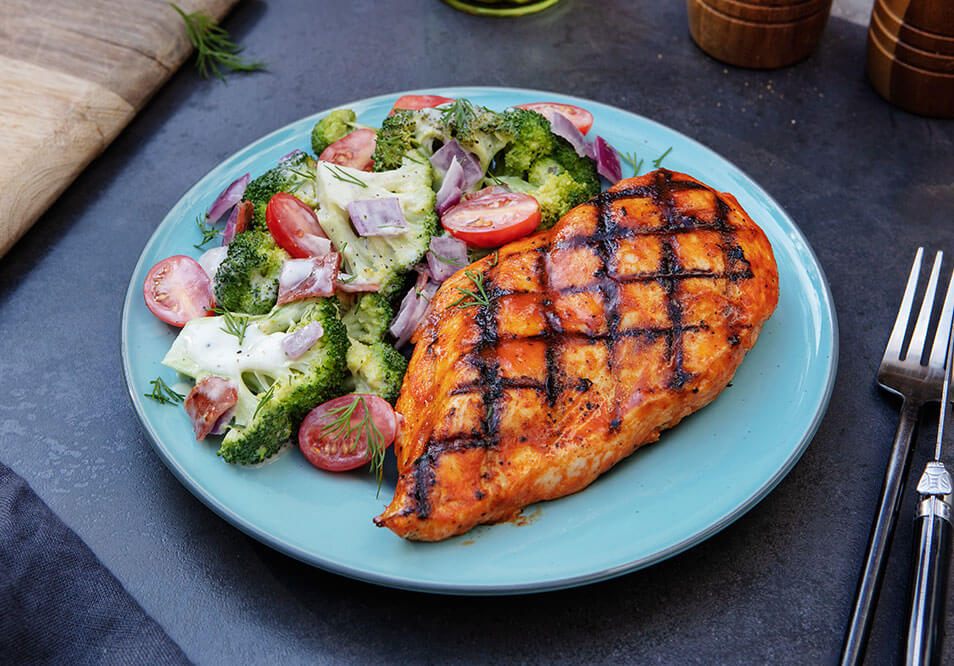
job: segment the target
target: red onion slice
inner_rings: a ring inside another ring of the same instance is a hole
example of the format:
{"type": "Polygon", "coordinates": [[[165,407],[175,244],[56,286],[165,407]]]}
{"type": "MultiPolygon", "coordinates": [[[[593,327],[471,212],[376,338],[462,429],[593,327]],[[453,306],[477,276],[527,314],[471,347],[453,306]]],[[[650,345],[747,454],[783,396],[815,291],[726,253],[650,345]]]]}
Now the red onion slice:
{"type": "Polygon", "coordinates": [[[230,209],[240,201],[250,181],[250,173],[247,173],[234,181],[220,193],[207,212],[206,216],[209,221],[214,224],[230,209]]]}
{"type": "Polygon", "coordinates": [[[468,263],[467,246],[465,242],[450,236],[443,237],[432,237],[430,241],[430,250],[426,255],[429,272],[435,281],[442,282],[468,263]]]}
{"type": "Polygon", "coordinates": [[[402,301],[397,314],[390,327],[390,331],[397,340],[395,346],[399,347],[410,340],[417,328],[428,312],[431,298],[436,294],[438,288],[437,284],[429,281],[425,275],[420,275],[416,285],[407,294],[402,301]]]}
{"type": "Polygon", "coordinates": [[[218,247],[212,248],[203,253],[198,259],[199,264],[209,277],[214,285],[215,275],[219,267],[226,257],[228,250],[228,246],[223,245],[218,247]]]}
{"type": "Polygon", "coordinates": [[[222,236],[222,245],[227,246],[234,239],[238,214],[238,205],[232,207],[232,209],[225,226],[222,236]]]}
{"type": "Polygon", "coordinates": [[[282,341],[282,349],[289,358],[294,360],[299,358],[313,346],[323,335],[324,330],[320,322],[312,321],[303,327],[285,336],[282,341]]]}
{"type": "Polygon", "coordinates": [[[463,171],[461,189],[468,192],[483,179],[484,173],[477,158],[471,153],[463,149],[456,140],[456,138],[445,144],[431,156],[430,160],[433,167],[444,175],[449,171],[455,158],[463,171]]]}
{"type": "Polygon", "coordinates": [[[451,161],[450,165],[444,176],[442,184],[436,195],[435,202],[435,209],[438,214],[442,216],[445,211],[459,202],[463,193],[463,169],[455,156],[451,161]]]}
{"type": "Polygon", "coordinates": [[[598,173],[613,184],[622,179],[622,170],[619,156],[617,152],[606,140],[597,135],[593,144],[596,156],[595,159],[598,173]]]}
{"type": "Polygon", "coordinates": [[[570,120],[558,112],[553,112],[551,120],[551,128],[554,133],[566,139],[581,157],[590,157],[586,141],[583,135],[570,120]]]}
{"type": "Polygon", "coordinates": [[[364,236],[395,236],[403,233],[409,228],[397,197],[380,198],[354,201],[348,203],[347,207],[352,224],[359,235],[364,236]]]}
{"type": "Polygon", "coordinates": [[[254,203],[247,201],[240,201],[232,210],[222,235],[223,237],[222,245],[226,246],[233,240],[236,233],[241,233],[245,231],[252,219],[254,208],[254,203]]]}
{"type": "Polygon", "coordinates": [[[341,255],[337,253],[332,253],[317,257],[310,257],[299,259],[289,259],[284,262],[279,277],[279,284],[277,304],[282,305],[290,302],[307,298],[331,296],[334,292],[335,282],[337,277],[341,259],[341,255]]]}

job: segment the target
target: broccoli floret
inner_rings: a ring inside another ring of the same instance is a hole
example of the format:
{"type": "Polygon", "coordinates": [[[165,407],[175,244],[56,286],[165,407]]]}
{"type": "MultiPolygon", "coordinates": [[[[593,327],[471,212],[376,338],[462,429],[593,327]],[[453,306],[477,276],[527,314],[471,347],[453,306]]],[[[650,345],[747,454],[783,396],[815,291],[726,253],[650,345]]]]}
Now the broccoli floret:
{"type": "Polygon", "coordinates": [[[506,111],[502,123],[513,138],[504,151],[502,157],[502,174],[510,176],[525,178],[527,173],[535,162],[544,157],[550,156],[554,151],[559,137],[552,132],[549,121],[542,115],[530,110],[513,108],[506,111]]]}
{"type": "Polygon", "coordinates": [[[377,134],[374,158],[375,169],[381,171],[395,169],[401,166],[405,157],[409,155],[412,159],[425,160],[441,145],[455,138],[463,149],[475,155],[486,173],[496,154],[512,139],[512,128],[504,122],[505,116],[460,98],[448,106],[405,111],[386,118],[377,134]]]}
{"type": "Polygon", "coordinates": [[[430,239],[438,230],[438,219],[434,210],[435,194],[431,186],[432,170],[428,163],[406,160],[399,169],[374,173],[365,172],[345,167],[319,163],[317,180],[319,205],[317,213],[320,224],[342,256],[342,271],[362,281],[379,285],[378,293],[389,299],[404,286],[403,275],[423,257],[429,248],[430,239]],[[351,201],[397,197],[408,226],[406,232],[391,236],[361,236],[356,233],[350,221],[346,205],[351,201]]]}
{"type": "Polygon", "coordinates": [[[380,340],[367,344],[353,339],[347,353],[347,364],[352,377],[354,393],[375,394],[393,404],[399,395],[403,379],[408,363],[407,359],[391,345],[380,340]]]}
{"type": "Polygon", "coordinates": [[[197,380],[213,374],[228,379],[237,386],[238,398],[233,419],[217,453],[227,462],[245,464],[259,463],[277,452],[285,441],[296,439],[298,427],[306,414],[316,406],[346,392],[348,338],[346,328],[339,318],[337,298],[300,300],[277,308],[265,316],[248,317],[242,342],[226,331],[223,317],[196,318],[187,323],[163,360],[164,364],[197,380]],[[298,359],[291,359],[282,351],[281,343],[286,335],[313,321],[319,322],[324,330],[320,339],[298,359]],[[207,354],[208,348],[220,350],[215,356],[207,354]]]}
{"type": "Polygon", "coordinates": [[[251,314],[264,314],[269,312],[276,303],[278,290],[278,280],[282,265],[289,255],[275,243],[268,231],[246,231],[237,235],[228,246],[227,255],[216,272],[214,286],[216,304],[225,310],[251,314]]]}
{"type": "Polygon", "coordinates": [[[339,109],[332,112],[320,119],[315,125],[312,131],[311,138],[312,148],[315,155],[320,155],[328,146],[344,137],[353,130],[356,119],[356,113],[349,109],[339,109]]]}
{"type": "Polygon", "coordinates": [[[544,116],[532,111],[520,109],[511,109],[506,112],[507,119],[504,124],[511,127],[515,138],[502,152],[495,165],[494,182],[501,182],[513,190],[531,195],[538,200],[541,207],[541,228],[549,228],[571,208],[599,194],[600,186],[598,173],[592,160],[580,156],[566,139],[552,133],[549,122],[544,116]]]}
{"type": "Polygon", "coordinates": [[[489,177],[484,181],[485,186],[501,180],[512,189],[535,196],[541,204],[542,228],[548,228],[571,208],[598,194],[601,188],[594,161],[577,154],[569,142],[552,132],[550,123],[543,115],[530,110],[514,108],[499,113],[472,104],[466,100],[457,100],[454,104],[442,107],[401,112],[385,120],[377,136],[377,145],[374,158],[376,169],[394,169],[406,158],[422,160],[430,156],[437,146],[455,138],[463,148],[476,156],[489,177]]]}
{"type": "Polygon", "coordinates": [[[378,292],[368,292],[356,298],[353,305],[345,310],[342,319],[347,327],[349,338],[367,344],[384,339],[388,332],[389,326],[395,315],[394,307],[388,299],[378,292]]]}
{"type": "Polygon", "coordinates": [[[272,196],[281,192],[291,193],[313,208],[317,205],[317,196],[315,180],[316,162],[313,157],[301,151],[292,155],[248,184],[242,199],[254,203],[253,216],[250,229],[267,230],[265,214],[267,205],[272,196]]]}
{"type": "MultiPolygon", "coordinates": [[[[548,229],[565,214],[569,209],[586,201],[600,192],[600,185],[594,174],[589,173],[588,166],[571,160],[566,162],[576,171],[570,171],[554,158],[548,157],[539,160],[532,165],[529,171],[527,180],[509,176],[501,176],[497,179],[514,191],[526,193],[537,199],[541,209],[541,229],[548,229]]],[[[572,156],[578,157],[571,147],[572,156]]]]}

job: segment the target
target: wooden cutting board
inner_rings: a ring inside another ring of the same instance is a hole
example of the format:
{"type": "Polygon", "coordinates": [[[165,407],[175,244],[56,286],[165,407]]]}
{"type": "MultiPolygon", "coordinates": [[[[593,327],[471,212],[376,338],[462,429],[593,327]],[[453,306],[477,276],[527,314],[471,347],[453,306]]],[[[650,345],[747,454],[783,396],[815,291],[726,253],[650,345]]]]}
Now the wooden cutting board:
{"type": "MultiPolygon", "coordinates": [[[[4,255],[93,158],[99,155],[149,98],[192,53],[182,17],[164,0],[0,0],[0,149],[5,157],[0,162],[0,258],[4,255]]],[[[180,0],[176,4],[188,13],[203,10],[219,21],[238,0],[180,0]]]]}

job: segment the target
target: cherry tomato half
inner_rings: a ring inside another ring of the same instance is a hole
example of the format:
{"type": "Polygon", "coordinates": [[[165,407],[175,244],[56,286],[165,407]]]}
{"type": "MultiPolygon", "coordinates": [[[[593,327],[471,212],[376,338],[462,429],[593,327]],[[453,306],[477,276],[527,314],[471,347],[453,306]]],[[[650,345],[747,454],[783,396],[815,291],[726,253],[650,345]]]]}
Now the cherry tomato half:
{"type": "Polygon", "coordinates": [[[594,119],[592,114],[583,108],[567,104],[552,102],[540,102],[520,105],[516,107],[535,111],[552,121],[552,114],[556,112],[560,113],[573,123],[582,134],[586,135],[593,123],[594,119]]]}
{"type": "Polygon", "coordinates": [[[423,108],[427,108],[436,107],[449,102],[454,102],[454,99],[436,95],[404,95],[396,100],[389,114],[389,116],[404,110],[415,110],[423,108]]]}
{"type": "Polygon", "coordinates": [[[376,132],[372,129],[360,128],[331,144],[320,154],[319,160],[324,161],[365,171],[371,171],[373,164],[372,158],[376,144],[376,132]]]}
{"type": "Polygon", "coordinates": [[[153,266],[147,274],[144,284],[144,296],[145,302],[150,311],[164,322],[181,327],[191,319],[209,315],[208,310],[213,307],[213,290],[210,278],[196,260],[183,255],[175,255],[162,260],[153,266]]]}
{"type": "Polygon", "coordinates": [[[304,419],[299,431],[299,447],[308,460],[317,467],[331,471],[344,471],[358,468],[371,460],[371,454],[368,449],[369,434],[384,450],[392,443],[396,435],[398,426],[396,414],[388,402],[377,396],[350,394],[333,399],[313,409],[304,419]]]}
{"type": "Polygon", "coordinates": [[[473,246],[480,247],[496,247],[525,236],[535,230],[541,221],[540,204],[530,195],[513,192],[489,192],[482,195],[467,199],[447,210],[441,218],[442,225],[454,236],[473,246]]]}
{"type": "Polygon", "coordinates": [[[323,254],[327,249],[327,243],[315,243],[315,238],[327,239],[314,211],[294,195],[287,193],[278,193],[269,200],[266,209],[266,220],[267,226],[276,243],[294,258],[304,258],[323,254]]]}

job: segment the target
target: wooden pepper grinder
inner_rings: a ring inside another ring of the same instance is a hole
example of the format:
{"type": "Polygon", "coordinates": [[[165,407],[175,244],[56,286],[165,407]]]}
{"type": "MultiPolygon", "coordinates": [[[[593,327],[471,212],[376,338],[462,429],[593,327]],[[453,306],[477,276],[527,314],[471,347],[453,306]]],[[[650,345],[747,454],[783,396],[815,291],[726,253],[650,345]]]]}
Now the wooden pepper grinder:
{"type": "Polygon", "coordinates": [[[765,69],[782,67],[802,60],[814,50],[825,27],[833,0],[687,0],[690,35],[700,48],[716,59],[737,66],[765,69]]]}
{"type": "Polygon", "coordinates": [[[908,111],[928,116],[948,118],[954,117],[954,3],[949,0],[875,0],[869,27],[867,46],[867,74],[875,90],[891,103],[908,111]]]}

